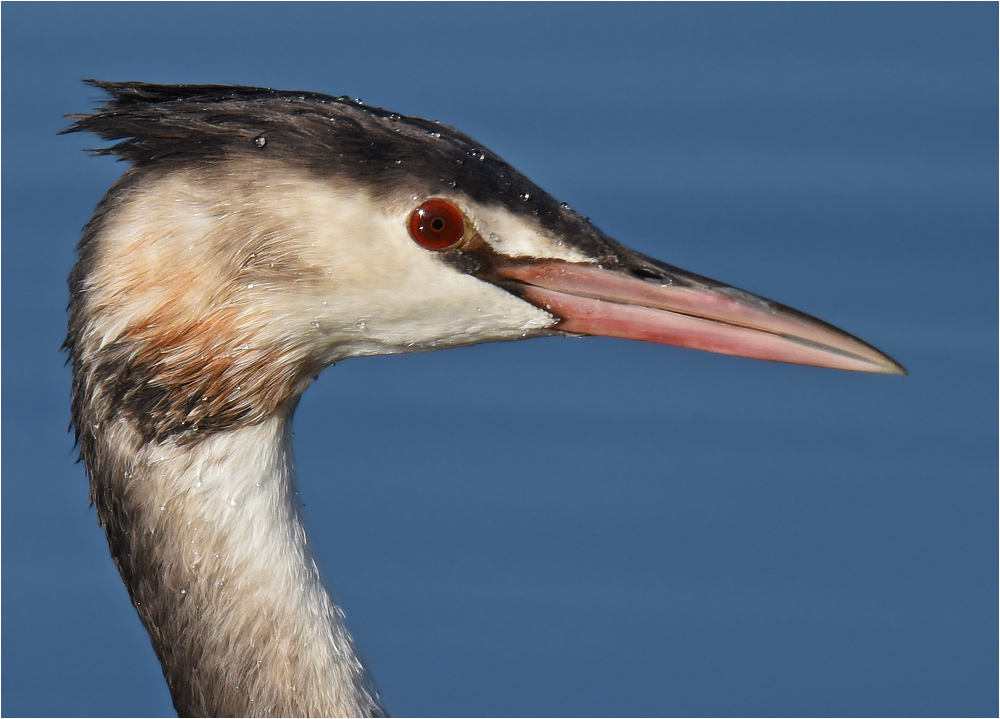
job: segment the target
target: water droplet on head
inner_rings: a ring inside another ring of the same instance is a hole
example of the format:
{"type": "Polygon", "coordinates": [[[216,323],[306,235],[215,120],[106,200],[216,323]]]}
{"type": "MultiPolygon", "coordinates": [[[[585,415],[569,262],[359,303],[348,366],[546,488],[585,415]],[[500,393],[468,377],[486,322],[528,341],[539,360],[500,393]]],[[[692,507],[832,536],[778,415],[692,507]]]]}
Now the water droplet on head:
{"type": "Polygon", "coordinates": [[[186,589],[181,589],[179,593],[183,595],[186,594],[186,589]]]}
{"type": "Polygon", "coordinates": [[[356,323],[356,327],[359,329],[364,330],[366,327],[366,322],[363,320],[358,320],[356,323]]]}
{"type": "Polygon", "coordinates": [[[160,505],[159,508],[160,511],[165,511],[165,505],[160,505]]]}
{"type": "Polygon", "coordinates": [[[530,199],[530,193],[525,192],[520,195],[520,199],[523,201],[526,201],[530,199]]]}
{"type": "Polygon", "coordinates": [[[254,283],[249,283],[246,285],[247,289],[251,289],[254,288],[254,283]]]}
{"type": "Polygon", "coordinates": [[[320,323],[317,321],[312,321],[309,325],[313,328],[318,328],[320,327],[320,323]]]}
{"type": "Polygon", "coordinates": [[[254,138],[254,143],[256,147],[261,148],[265,147],[267,141],[265,136],[261,135],[254,138]]]}
{"type": "Polygon", "coordinates": [[[432,132],[428,132],[429,136],[436,138],[440,138],[441,134],[438,132],[430,131],[432,132]]]}

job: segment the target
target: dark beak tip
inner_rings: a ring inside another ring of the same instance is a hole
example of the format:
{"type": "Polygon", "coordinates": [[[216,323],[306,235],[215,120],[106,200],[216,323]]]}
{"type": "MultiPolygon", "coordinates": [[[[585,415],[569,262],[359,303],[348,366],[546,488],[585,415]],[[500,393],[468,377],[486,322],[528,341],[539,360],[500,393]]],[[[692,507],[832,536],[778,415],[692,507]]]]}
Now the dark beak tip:
{"type": "Polygon", "coordinates": [[[884,374],[905,376],[909,376],[909,371],[902,365],[894,360],[891,360],[893,364],[891,369],[884,374]]]}

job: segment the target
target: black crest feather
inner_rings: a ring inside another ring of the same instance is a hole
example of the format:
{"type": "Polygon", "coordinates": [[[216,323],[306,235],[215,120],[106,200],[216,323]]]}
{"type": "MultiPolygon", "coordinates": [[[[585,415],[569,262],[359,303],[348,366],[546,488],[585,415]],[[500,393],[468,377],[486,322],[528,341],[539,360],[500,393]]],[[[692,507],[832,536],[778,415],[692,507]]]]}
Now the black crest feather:
{"type": "Polygon", "coordinates": [[[337,177],[380,196],[405,190],[434,194],[459,190],[477,202],[503,206],[509,211],[532,217],[558,237],[572,237],[580,246],[591,245],[596,256],[609,240],[581,216],[565,207],[494,153],[456,129],[426,119],[402,115],[346,98],[307,92],[224,85],[174,85],[88,80],[84,81],[107,92],[111,97],[91,114],[69,115],[74,124],[62,132],[89,132],[116,144],[94,151],[102,155],[116,155],[140,170],[157,165],[214,163],[242,157],[265,157],[327,177],[337,177]]]}
{"type": "Polygon", "coordinates": [[[327,161],[331,150],[346,154],[360,150],[356,144],[347,141],[353,136],[365,136],[376,140],[375,149],[384,150],[406,142],[391,143],[385,125],[389,122],[399,123],[404,137],[424,137],[435,130],[457,144],[472,144],[471,139],[454,130],[420,118],[405,117],[343,97],[337,98],[313,92],[282,91],[265,88],[221,85],[161,85],[137,82],[110,82],[86,80],[88,84],[106,91],[112,97],[92,114],[70,115],[75,124],[63,132],[91,132],[106,140],[120,142],[97,153],[114,154],[138,165],[172,157],[219,158],[280,147],[279,139],[294,140],[294,149],[299,156],[307,155],[310,149],[327,161]],[[254,143],[263,136],[265,145],[254,143]]]}

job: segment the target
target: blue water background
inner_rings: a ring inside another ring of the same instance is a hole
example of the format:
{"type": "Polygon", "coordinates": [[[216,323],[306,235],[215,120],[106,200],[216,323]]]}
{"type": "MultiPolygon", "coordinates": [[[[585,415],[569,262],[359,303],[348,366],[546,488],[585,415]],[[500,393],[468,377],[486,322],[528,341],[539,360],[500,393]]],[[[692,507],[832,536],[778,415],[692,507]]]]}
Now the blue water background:
{"type": "Polygon", "coordinates": [[[997,715],[998,52],[996,4],[696,5],[68,5],[2,4],[2,711],[3,715],[154,716],[173,712],[158,665],[109,558],[67,430],[70,375],[59,348],[64,332],[67,276],[81,227],[123,165],[82,152],[100,141],[84,136],[55,137],[66,113],[87,111],[101,95],[80,78],[253,84],[349,95],[396,111],[440,120],[472,135],[613,236],[643,252],[795,306],[865,338],[906,364],[910,377],[872,376],[763,363],[624,341],[548,339],[421,355],[347,361],[327,371],[305,396],[296,417],[296,450],[308,527],[322,569],[391,711],[398,715],[997,715]]]}

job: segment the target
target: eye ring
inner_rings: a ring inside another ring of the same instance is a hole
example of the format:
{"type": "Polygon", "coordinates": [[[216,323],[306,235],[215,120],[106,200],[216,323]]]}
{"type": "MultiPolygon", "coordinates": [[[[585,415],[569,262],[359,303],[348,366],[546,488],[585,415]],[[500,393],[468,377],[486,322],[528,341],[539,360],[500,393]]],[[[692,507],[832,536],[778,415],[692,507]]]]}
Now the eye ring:
{"type": "Polygon", "coordinates": [[[428,249],[438,251],[450,249],[461,240],[465,232],[465,219],[463,213],[453,204],[446,200],[435,198],[424,202],[411,212],[408,221],[409,234],[415,242],[428,249]]]}

